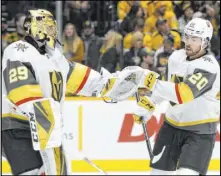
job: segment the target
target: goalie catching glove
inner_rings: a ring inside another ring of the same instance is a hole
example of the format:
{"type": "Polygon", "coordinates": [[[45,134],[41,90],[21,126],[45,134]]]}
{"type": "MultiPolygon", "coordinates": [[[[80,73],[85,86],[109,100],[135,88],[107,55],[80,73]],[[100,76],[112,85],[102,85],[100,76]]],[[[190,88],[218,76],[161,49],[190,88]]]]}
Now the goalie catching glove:
{"type": "Polygon", "coordinates": [[[139,124],[144,123],[145,123],[151,118],[153,113],[155,109],[155,105],[153,101],[148,97],[146,96],[140,97],[140,100],[138,101],[136,109],[134,113],[133,114],[134,121],[139,124]]]}
{"type": "Polygon", "coordinates": [[[112,100],[117,101],[121,101],[126,99],[129,97],[134,95],[137,90],[139,85],[142,80],[144,80],[144,75],[146,75],[146,72],[150,72],[145,70],[140,67],[136,66],[131,66],[124,68],[122,71],[111,74],[106,70],[103,68],[101,69],[102,73],[103,79],[105,83],[97,96],[100,97],[110,97],[112,100]]]}
{"type": "Polygon", "coordinates": [[[126,99],[134,95],[138,88],[139,87],[144,87],[151,91],[155,85],[158,77],[159,76],[158,74],[147,69],[144,69],[140,67],[136,66],[129,66],[125,68],[122,71],[110,74],[106,69],[102,68],[101,71],[102,78],[104,81],[103,87],[102,87],[101,91],[98,91],[97,97],[108,97],[115,101],[121,101],[126,99]]]}

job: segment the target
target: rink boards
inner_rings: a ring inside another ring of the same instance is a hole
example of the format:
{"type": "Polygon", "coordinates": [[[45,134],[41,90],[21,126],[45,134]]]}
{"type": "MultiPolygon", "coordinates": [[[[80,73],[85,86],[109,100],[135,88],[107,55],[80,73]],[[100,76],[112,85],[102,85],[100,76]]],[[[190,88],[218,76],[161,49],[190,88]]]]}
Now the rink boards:
{"type": "MultiPolygon", "coordinates": [[[[134,124],[131,113],[135,110],[135,99],[130,99],[123,102],[112,104],[108,104],[97,98],[66,98],[64,109],[64,146],[68,159],[70,168],[70,172],[95,172],[96,170],[87,163],[81,159],[83,155],[87,157],[104,170],[108,172],[132,172],[149,171],[149,157],[141,127],[140,125],[134,124]]],[[[167,107],[164,103],[163,105],[157,107],[152,118],[147,124],[149,136],[150,136],[152,147],[154,144],[155,138],[158,131],[163,122],[163,115],[167,107]]],[[[210,163],[209,170],[213,171],[220,170],[220,126],[219,124],[215,147],[211,161],[210,163]]],[[[10,173],[10,168],[7,162],[3,158],[2,167],[3,173],[10,173]]]]}

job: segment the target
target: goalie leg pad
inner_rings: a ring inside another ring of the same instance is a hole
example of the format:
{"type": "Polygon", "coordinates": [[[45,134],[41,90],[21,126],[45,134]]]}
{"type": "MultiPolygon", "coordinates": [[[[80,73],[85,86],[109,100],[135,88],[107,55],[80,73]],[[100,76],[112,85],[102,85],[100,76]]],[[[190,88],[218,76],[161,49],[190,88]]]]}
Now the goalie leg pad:
{"type": "Polygon", "coordinates": [[[42,151],[40,151],[42,158],[46,175],[67,175],[67,165],[66,160],[64,154],[64,152],[62,147],[55,147],[57,148],[46,149],[42,151]]]}
{"type": "Polygon", "coordinates": [[[32,141],[34,150],[43,150],[49,148],[60,147],[61,145],[62,133],[62,119],[60,111],[60,104],[52,99],[40,99],[42,100],[37,100],[33,102],[29,102],[25,104],[21,105],[22,110],[28,115],[29,119],[31,133],[32,137],[32,141]]]}

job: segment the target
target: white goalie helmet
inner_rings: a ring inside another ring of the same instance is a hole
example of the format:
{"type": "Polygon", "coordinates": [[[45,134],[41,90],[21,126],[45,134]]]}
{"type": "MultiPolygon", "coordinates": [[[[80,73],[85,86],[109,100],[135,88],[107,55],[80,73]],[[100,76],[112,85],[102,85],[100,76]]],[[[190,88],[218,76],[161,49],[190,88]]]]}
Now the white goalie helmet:
{"type": "MultiPolygon", "coordinates": [[[[188,23],[185,27],[184,31],[184,35],[186,35],[191,36],[198,37],[202,39],[201,49],[202,49],[206,48],[209,44],[213,34],[213,27],[210,21],[200,18],[195,18],[188,22],[188,23]]],[[[184,37],[184,43],[185,41],[185,36],[184,37]]]]}

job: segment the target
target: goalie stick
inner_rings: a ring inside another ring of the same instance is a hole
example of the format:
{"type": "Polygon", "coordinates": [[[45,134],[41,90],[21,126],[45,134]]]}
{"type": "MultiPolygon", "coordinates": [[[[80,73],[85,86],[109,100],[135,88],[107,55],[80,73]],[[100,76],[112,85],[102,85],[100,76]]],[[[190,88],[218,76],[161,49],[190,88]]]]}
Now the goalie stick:
{"type": "MultiPolygon", "coordinates": [[[[105,175],[109,175],[99,167],[86,157],[81,154],[81,158],[93,167],[98,171],[101,173],[103,173],[105,175]]],[[[16,111],[20,111],[18,112],[28,117],[28,115],[26,113],[19,109],[19,107],[18,107],[12,102],[3,94],[3,98],[14,108],[15,108],[16,111]]],[[[46,161],[43,163],[47,163],[46,160],[46,158],[42,155],[41,155],[43,160],[46,161]]],[[[45,168],[45,172],[47,169],[48,168],[45,168]]],[[[49,165],[48,167],[50,167],[49,165]]]]}
{"type": "MultiPolygon", "coordinates": [[[[151,146],[150,141],[148,134],[147,127],[146,129],[146,124],[144,123],[142,123],[143,130],[146,143],[149,154],[151,160],[152,162],[153,156],[154,158],[151,146]]],[[[138,103],[139,101],[139,95],[137,91],[135,94],[135,96],[138,103]]]]}

